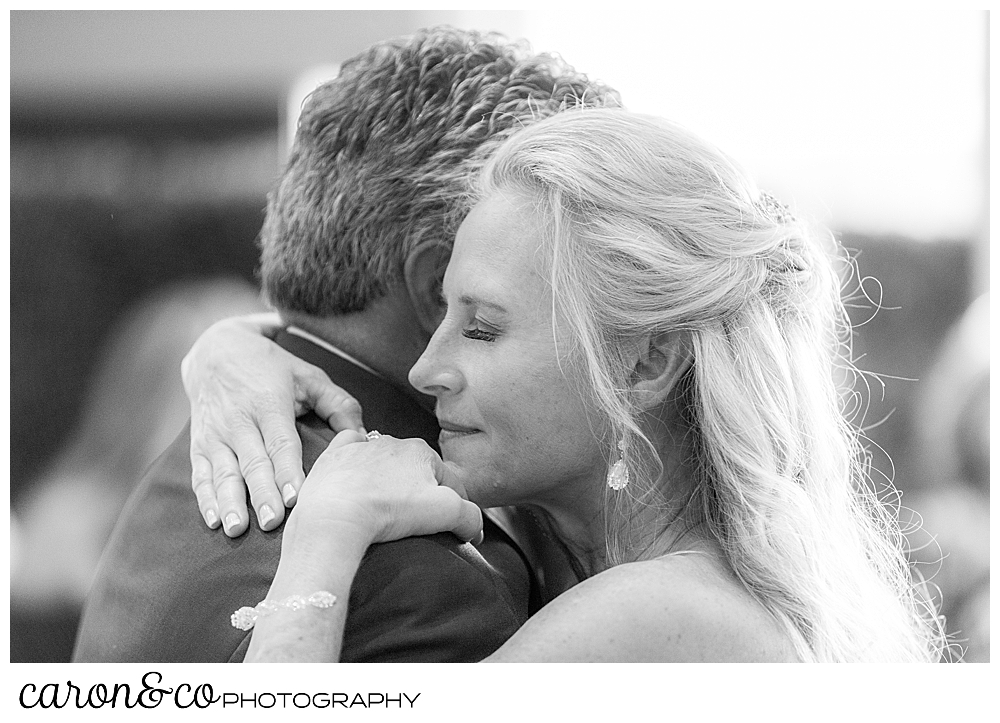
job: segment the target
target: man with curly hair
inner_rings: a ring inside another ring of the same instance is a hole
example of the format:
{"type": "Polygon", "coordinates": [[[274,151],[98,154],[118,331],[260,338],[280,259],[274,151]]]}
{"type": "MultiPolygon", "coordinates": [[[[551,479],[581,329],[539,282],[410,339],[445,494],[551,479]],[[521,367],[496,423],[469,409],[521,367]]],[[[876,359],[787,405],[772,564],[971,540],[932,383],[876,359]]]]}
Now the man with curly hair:
{"type": "MultiPolygon", "coordinates": [[[[618,104],[618,95],[551,56],[533,54],[497,36],[437,28],[375,45],[344,64],[338,77],[315,90],[304,104],[287,169],[269,198],[261,235],[263,287],[284,322],[274,338],[289,356],[274,363],[318,367],[362,404],[367,428],[402,437],[420,437],[435,446],[439,431],[430,406],[408,385],[407,374],[440,320],[439,286],[460,218],[466,178],[477,170],[498,142],[522,126],[572,106],[618,104]]],[[[304,471],[268,458],[283,459],[248,433],[239,468],[232,452],[191,448],[187,430],[149,470],[127,506],[107,548],[83,616],[74,661],[165,662],[242,661],[250,635],[229,625],[232,611],[264,599],[278,563],[285,505],[293,505],[304,471]],[[246,477],[256,520],[248,520],[242,477],[246,477]],[[207,528],[190,504],[192,478],[207,528]]],[[[483,544],[475,548],[445,534],[374,545],[366,556],[347,602],[347,624],[342,661],[473,662],[487,656],[521,625],[538,604],[538,593],[526,557],[500,527],[487,519],[483,544]]],[[[327,421],[360,423],[355,406],[321,398],[312,402],[325,418],[308,413],[284,441],[295,460],[300,445],[307,470],[332,437],[327,421]]]]}

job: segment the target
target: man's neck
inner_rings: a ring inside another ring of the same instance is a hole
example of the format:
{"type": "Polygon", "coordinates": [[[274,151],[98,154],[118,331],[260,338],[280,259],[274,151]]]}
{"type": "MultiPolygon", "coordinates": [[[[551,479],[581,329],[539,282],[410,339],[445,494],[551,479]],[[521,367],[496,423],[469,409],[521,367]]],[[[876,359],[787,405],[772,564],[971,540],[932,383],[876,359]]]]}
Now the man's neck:
{"type": "Polygon", "coordinates": [[[414,391],[408,381],[408,372],[425,347],[429,337],[422,329],[405,293],[392,293],[370,303],[363,311],[328,317],[317,317],[295,312],[280,311],[281,317],[287,324],[296,326],[341,350],[399,387],[410,392],[423,403],[428,402],[427,396],[414,391]]]}

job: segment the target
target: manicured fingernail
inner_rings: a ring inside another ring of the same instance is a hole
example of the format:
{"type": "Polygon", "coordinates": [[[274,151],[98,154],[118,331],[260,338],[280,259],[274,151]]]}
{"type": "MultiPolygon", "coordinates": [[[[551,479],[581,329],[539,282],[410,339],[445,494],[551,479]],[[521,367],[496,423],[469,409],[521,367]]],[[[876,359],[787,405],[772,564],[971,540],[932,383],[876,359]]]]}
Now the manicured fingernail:
{"type": "Polygon", "coordinates": [[[240,521],[238,515],[235,513],[229,513],[225,518],[223,523],[226,531],[230,531],[239,524],[240,521]]]}
{"type": "Polygon", "coordinates": [[[259,520],[262,528],[267,526],[271,521],[275,519],[275,514],[268,504],[266,504],[261,506],[259,513],[259,520]]]}
{"type": "Polygon", "coordinates": [[[218,526],[219,520],[217,513],[214,510],[210,509],[205,512],[205,519],[208,526],[213,529],[218,526]]]}
{"type": "Polygon", "coordinates": [[[282,497],[286,506],[289,506],[294,503],[297,495],[295,488],[290,483],[286,483],[282,489],[282,497]]]}

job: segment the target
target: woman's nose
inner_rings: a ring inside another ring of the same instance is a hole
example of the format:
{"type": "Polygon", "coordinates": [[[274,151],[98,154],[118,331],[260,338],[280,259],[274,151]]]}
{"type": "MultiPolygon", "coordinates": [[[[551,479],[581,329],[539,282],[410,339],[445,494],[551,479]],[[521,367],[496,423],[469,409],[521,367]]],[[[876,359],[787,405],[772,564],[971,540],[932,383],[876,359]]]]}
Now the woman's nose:
{"type": "Polygon", "coordinates": [[[426,349],[416,362],[409,372],[408,377],[410,384],[417,390],[427,394],[439,397],[458,392],[462,387],[463,383],[461,374],[444,348],[438,331],[432,337],[426,349]]]}

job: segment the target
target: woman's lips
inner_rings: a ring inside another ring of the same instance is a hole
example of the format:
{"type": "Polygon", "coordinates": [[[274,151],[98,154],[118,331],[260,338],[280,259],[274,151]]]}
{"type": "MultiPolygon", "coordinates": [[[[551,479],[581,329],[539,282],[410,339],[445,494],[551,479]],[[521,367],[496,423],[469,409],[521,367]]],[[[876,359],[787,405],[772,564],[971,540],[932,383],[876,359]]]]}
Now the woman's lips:
{"type": "Polygon", "coordinates": [[[442,428],[439,436],[439,442],[460,439],[477,433],[481,430],[439,420],[439,426],[442,428]]]}

